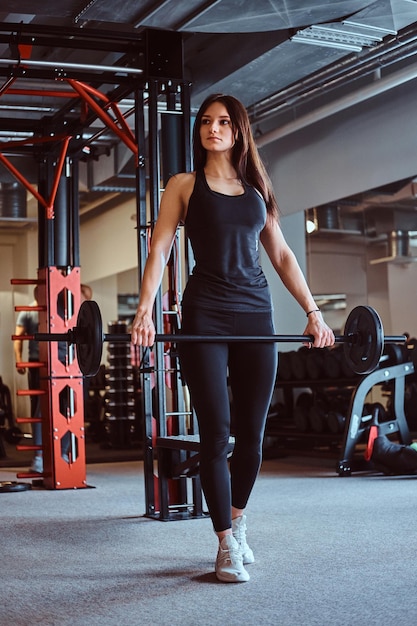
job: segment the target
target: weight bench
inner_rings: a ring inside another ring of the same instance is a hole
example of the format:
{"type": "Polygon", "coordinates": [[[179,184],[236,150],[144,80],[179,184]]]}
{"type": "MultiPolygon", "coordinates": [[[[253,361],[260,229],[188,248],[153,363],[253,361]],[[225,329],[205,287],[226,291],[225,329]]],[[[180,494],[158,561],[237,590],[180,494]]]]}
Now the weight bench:
{"type": "MultiPolygon", "coordinates": [[[[402,444],[408,445],[412,442],[404,410],[405,386],[405,377],[414,373],[414,364],[410,361],[388,367],[382,367],[363,378],[357,387],[352,397],[348,417],[346,421],[343,441],[341,451],[341,456],[336,469],[340,477],[351,475],[355,449],[356,445],[366,436],[372,423],[372,415],[364,415],[363,411],[367,395],[375,385],[382,384],[390,380],[394,381],[393,418],[379,424],[380,434],[389,435],[396,433],[402,444]]],[[[358,469],[363,469],[367,464],[361,463],[358,469]]]]}
{"type": "MultiPolygon", "coordinates": [[[[159,511],[149,516],[163,521],[207,517],[208,513],[204,510],[204,506],[199,473],[200,451],[200,439],[199,434],[183,434],[179,435],[163,436],[156,437],[155,448],[157,454],[159,497],[159,511]]],[[[228,446],[228,457],[233,452],[235,439],[230,436],[228,446]]]]}
{"type": "MultiPolygon", "coordinates": [[[[198,434],[192,435],[175,435],[171,436],[157,437],[156,442],[158,453],[158,466],[160,478],[177,478],[186,477],[190,478],[195,476],[199,473],[200,450],[200,438],[198,434]]],[[[230,437],[228,445],[228,457],[232,454],[235,441],[234,437],[230,437]]]]}

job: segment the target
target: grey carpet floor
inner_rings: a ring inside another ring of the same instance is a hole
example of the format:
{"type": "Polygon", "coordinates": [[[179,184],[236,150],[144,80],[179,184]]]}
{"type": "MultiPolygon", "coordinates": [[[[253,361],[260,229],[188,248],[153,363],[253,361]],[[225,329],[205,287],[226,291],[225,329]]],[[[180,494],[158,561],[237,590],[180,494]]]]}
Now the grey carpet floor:
{"type": "MultiPolygon", "coordinates": [[[[143,467],[141,461],[88,465],[89,489],[60,491],[37,490],[0,494],[0,625],[5,626],[137,626],[152,624],[179,626],[273,625],[278,626],[407,626],[417,621],[416,515],[416,477],[389,477],[366,473],[341,478],[334,472],[334,463],[317,459],[289,458],[265,461],[248,508],[248,539],[257,561],[248,567],[252,580],[240,585],[220,584],[212,573],[217,544],[209,519],[161,522],[145,518],[143,467]]],[[[17,480],[12,468],[0,468],[0,481],[17,480]]]]}

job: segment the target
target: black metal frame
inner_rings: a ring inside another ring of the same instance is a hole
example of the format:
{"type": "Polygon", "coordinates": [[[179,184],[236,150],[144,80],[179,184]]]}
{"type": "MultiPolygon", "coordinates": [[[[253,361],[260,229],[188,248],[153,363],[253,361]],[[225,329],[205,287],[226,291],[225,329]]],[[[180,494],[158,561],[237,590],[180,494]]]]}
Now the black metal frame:
{"type": "MultiPolygon", "coordinates": [[[[174,353],[166,354],[164,342],[158,342],[153,349],[154,362],[151,368],[148,351],[142,349],[143,386],[142,390],[145,427],[144,462],[146,502],[146,516],[163,521],[192,518],[205,516],[199,474],[172,477],[165,467],[172,462],[165,445],[158,447],[158,441],[165,441],[172,436],[172,443],[179,437],[199,436],[195,414],[185,402],[183,384],[178,359],[174,353]],[[166,360],[168,358],[171,378],[170,400],[171,406],[167,409],[166,360]],[[191,493],[187,479],[191,478],[191,493]],[[150,373],[154,375],[155,384],[150,373]]],[[[161,192],[163,147],[161,138],[158,101],[165,100],[164,114],[180,115],[181,122],[180,145],[177,145],[181,172],[189,170],[191,165],[190,138],[190,101],[189,84],[180,81],[152,79],[148,83],[149,153],[149,170],[150,214],[148,223],[146,200],[142,198],[138,203],[138,221],[139,237],[142,242],[140,246],[140,268],[142,274],[146,260],[144,248],[149,227],[152,230],[158,216],[161,192]]],[[[181,275],[174,281],[175,263],[172,255],[167,267],[169,307],[173,306],[177,300],[174,288],[181,294],[182,288],[181,275]]],[[[165,316],[174,313],[174,309],[164,310],[162,289],[157,294],[154,311],[156,329],[163,328],[165,316]]],[[[184,463],[188,453],[186,449],[177,446],[175,453],[184,463]]],[[[179,245],[180,235],[178,231],[175,242],[179,245]]],[[[186,267],[184,272],[188,274],[190,268],[186,267]]]]}

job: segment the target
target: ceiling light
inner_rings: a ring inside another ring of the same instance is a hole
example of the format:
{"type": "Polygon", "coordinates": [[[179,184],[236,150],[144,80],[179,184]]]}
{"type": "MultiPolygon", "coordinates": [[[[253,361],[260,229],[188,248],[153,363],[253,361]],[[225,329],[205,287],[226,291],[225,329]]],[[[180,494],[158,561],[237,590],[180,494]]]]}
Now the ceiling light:
{"type": "MultiPolygon", "coordinates": [[[[369,25],[364,23],[356,22],[350,19],[342,21],[343,25],[348,25],[355,26],[363,30],[367,30],[373,31],[377,33],[383,33],[384,35],[388,34],[397,35],[397,30],[374,25],[375,24],[369,25]]],[[[416,2],[417,0],[403,0],[406,1],[411,1],[416,2]]]]}
{"type": "Polygon", "coordinates": [[[369,47],[378,41],[382,41],[380,33],[376,34],[372,34],[356,31],[351,23],[349,26],[337,23],[320,26],[315,25],[298,31],[291,39],[296,42],[328,47],[350,51],[359,52],[365,47],[369,47]]]}
{"type": "Polygon", "coordinates": [[[12,104],[14,105],[6,105],[0,104],[0,110],[9,111],[7,110],[15,111],[32,112],[49,113],[53,112],[53,108],[51,107],[40,106],[22,105],[12,104]]]}
{"type": "Polygon", "coordinates": [[[291,36],[291,41],[294,42],[313,45],[325,47],[330,47],[334,49],[339,49],[349,51],[360,52],[362,49],[362,47],[357,45],[342,43],[334,41],[330,41],[318,38],[313,38],[307,37],[301,34],[301,31],[292,37],[291,36]]]}
{"type": "Polygon", "coordinates": [[[306,230],[307,234],[311,234],[312,233],[317,229],[317,225],[315,221],[311,219],[307,219],[306,222],[306,230]]]}

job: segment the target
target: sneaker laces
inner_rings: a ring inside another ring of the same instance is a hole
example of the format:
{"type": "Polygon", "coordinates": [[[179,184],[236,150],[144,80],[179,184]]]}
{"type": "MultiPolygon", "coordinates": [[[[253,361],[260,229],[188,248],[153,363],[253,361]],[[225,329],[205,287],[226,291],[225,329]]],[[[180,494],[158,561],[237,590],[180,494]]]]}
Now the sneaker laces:
{"type": "Polygon", "coordinates": [[[219,545],[215,567],[217,578],[223,582],[247,582],[250,578],[248,572],[244,569],[243,558],[239,546],[232,534],[225,536],[222,540],[219,545]]]}
{"type": "Polygon", "coordinates": [[[247,527],[245,522],[243,518],[235,518],[233,526],[233,535],[238,543],[240,545],[243,547],[247,545],[246,537],[246,533],[247,527]]]}
{"type": "Polygon", "coordinates": [[[223,548],[221,543],[219,547],[218,562],[224,564],[229,563],[232,565],[238,564],[243,564],[241,551],[237,542],[231,542],[229,541],[227,547],[223,548]]]}

